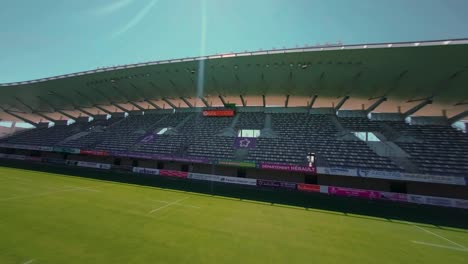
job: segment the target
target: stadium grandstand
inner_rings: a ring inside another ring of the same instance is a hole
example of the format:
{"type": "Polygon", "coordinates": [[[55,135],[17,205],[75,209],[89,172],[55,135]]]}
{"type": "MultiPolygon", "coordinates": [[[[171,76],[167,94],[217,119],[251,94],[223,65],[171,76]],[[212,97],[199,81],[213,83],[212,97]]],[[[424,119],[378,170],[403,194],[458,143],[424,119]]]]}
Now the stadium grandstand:
{"type": "MultiPolygon", "coordinates": [[[[468,137],[467,133],[468,99],[468,39],[450,39],[446,40],[352,45],[325,45],[303,48],[236,53],[159,61],[105,68],[29,81],[0,84],[0,158],[2,163],[10,161],[47,168],[80,169],[121,173],[138,177],[144,174],[158,175],[195,185],[202,181],[259,189],[282,189],[291,193],[315,193],[326,196],[345,196],[349,199],[388,200],[391,205],[412,204],[468,209],[468,137]]],[[[178,196],[173,202],[160,201],[165,205],[151,210],[149,215],[187,199],[178,196]]],[[[466,247],[448,244],[452,248],[466,254],[466,247]]],[[[196,210],[190,205],[179,205],[188,210],[196,210]]]]}
{"type": "Polygon", "coordinates": [[[70,159],[124,166],[144,167],[252,178],[259,178],[372,189],[462,198],[468,198],[464,178],[468,169],[468,140],[464,118],[468,115],[466,87],[468,80],[464,74],[468,53],[468,40],[460,39],[422,42],[355,45],[335,45],[306,48],[230,54],[144,63],[95,70],[25,82],[2,84],[0,104],[3,123],[1,153],[40,157],[44,160],[70,159]],[[309,173],[309,153],[313,153],[317,173],[309,173]],[[33,129],[17,128],[16,122],[28,123],[33,129]],[[366,182],[357,177],[339,176],[366,176],[366,182]],[[427,185],[433,181],[441,185],[427,185]]]}

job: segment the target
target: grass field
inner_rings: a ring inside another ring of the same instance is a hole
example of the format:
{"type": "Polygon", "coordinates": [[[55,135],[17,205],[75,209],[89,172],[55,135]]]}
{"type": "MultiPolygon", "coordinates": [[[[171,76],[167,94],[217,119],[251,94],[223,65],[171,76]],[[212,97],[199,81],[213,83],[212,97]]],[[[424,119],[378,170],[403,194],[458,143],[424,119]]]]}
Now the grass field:
{"type": "Polygon", "coordinates": [[[0,263],[180,263],[439,263],[468,263],[468,230],[440,227],[330,211],[245,200],[151,187],[112,182],[57,174],[0,167],[0,263]]]}

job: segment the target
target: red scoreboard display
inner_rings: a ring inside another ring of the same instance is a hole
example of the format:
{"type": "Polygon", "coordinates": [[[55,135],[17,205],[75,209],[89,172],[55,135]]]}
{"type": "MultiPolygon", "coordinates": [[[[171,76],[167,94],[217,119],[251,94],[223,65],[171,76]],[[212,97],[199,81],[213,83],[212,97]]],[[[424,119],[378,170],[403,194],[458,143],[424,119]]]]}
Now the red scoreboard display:
{"type": "Polygon", "coordinates": [[[203,110],[203,116],[212,117],[231,117],[235,115],[235,111],[230,109],[225,109],[219,110],[220,109],[216,110],[203,110]]]}

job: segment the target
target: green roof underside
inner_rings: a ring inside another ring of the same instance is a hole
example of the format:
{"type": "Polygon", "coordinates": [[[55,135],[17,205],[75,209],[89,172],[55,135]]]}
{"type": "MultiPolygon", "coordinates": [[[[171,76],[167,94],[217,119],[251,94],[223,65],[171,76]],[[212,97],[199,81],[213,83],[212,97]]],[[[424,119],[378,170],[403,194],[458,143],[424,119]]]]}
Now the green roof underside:
{"type": "Polygon", "coordinates": [[[368,99],[385,96],[390,99],[405,101],[432,97],[435,103],[450,105],[464,105],[468,100],[468,42],[464,41],[456,44],[438,45],[408,45],[404,47],[390,46],[385,44],[355,48],[349,47],[307,51],[288,50],[263,52],[265,54],[240,54],[225,56],[198,58],[125,66],[81,73],[76,76],[18,84],[4,84],[0,86],[0,109],[22,112],[36,112],[51,111],[51,104],[57,109],[70,110],[76,107],[89,107],[95,105],[108,105],[112,102],[119,103],[167,98],[186,98],[204,96],[277,96],[293,96],[344,97],[368,99]],[[200,82],[202,89],[196,89],[200,82]]]}

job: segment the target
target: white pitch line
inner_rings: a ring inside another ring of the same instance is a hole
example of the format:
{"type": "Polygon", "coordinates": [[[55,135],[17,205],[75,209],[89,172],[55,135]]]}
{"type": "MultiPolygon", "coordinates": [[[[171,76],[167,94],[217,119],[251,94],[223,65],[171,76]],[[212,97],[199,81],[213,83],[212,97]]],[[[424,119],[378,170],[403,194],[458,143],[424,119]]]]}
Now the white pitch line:
{"type": "Polygon", "coordinates": [[[32,259],[23,263],[24,264],[30,264],[34,262],[35,260],[36,259],[32,259]]]}
{"type": "MultiPolygon", "coordinates": [[[[172,204],[175,205],[185,207],[193,208],[196,209],[200,209],[200,207],[191,205],[181,204],[172,204]]],[[[150,201],[162,203],[166,204],[170,203],[169,201],[157,200],[150,199],[150,201]]]]}
{"type": "Polygon", "coordinates": [[[51,191],[39,193],[34,194],[17,196],[6,198],[0,199],[0,201],[8,201],[12,200],[28,198],[35,197],[46,196],[50,194],[63,192],[78,191],[83,190],[83,188],[70,188],[66,189],[59,190],[53,191],[51,191]]]}
{"type": "Polygon", "coordinates": [[[466,252],[468,252],[468,249],[464,248],[454,247],[442,245],[429,243],[418,241],[411,241],[414,243],[429,246],[442,248],[456,250],[466,252]]]}
{"type": "Polygon", "coordinates": [[[100,192],[102,191],[98,190],[88,187],[82,187],[70,186],[66,186],[64,187],[73,188],[79,190],[89,191],[94,192],[100,192]]]}
{"type": "Polygon", "coordinates": [[[465,250],[468,250],[468,248],[466,248],[466,247],[451,240],[442,236],[432,232],[421,227],[415,225],[413,225],[417,228],[425,232],[433,235],[440,238],[445,240],[465,250]]]}
{"type": "Polygon", "coordinates": [[[186,197],[181,199],[180,199],[173,202],[171,202],[163,206],[157,208],[150,211],[149,214],[150,214],[165,208],[171,205],[173,205],[181,201],[188,199],[190,197],[186,197]]]}

